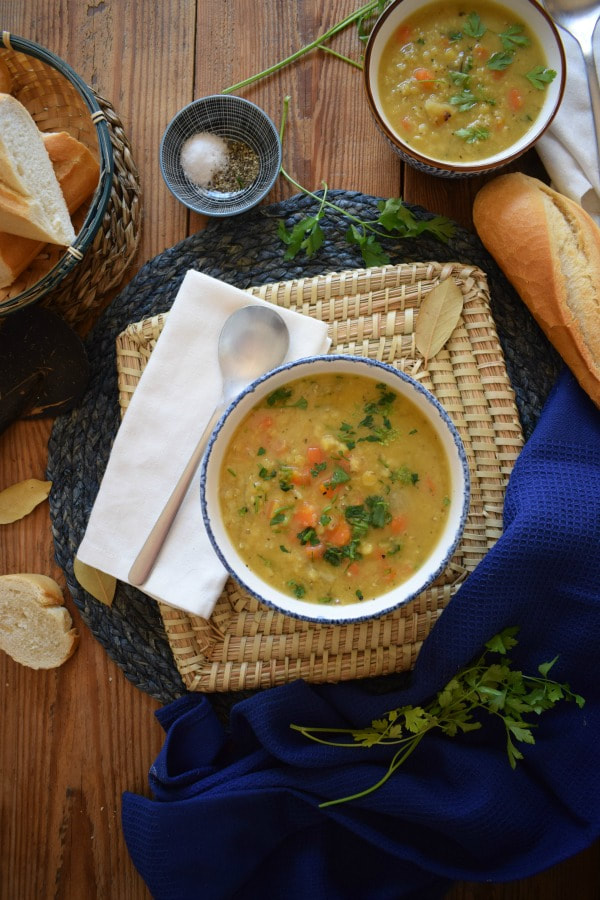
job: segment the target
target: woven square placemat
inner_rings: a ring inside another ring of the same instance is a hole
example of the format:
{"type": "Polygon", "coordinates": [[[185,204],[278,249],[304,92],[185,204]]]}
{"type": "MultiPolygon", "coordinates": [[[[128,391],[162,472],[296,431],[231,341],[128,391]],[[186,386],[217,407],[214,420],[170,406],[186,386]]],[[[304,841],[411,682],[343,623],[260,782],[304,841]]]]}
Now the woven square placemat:
{"type": "MultiPolygon", "coordinates": [[[[471,507],[462,541],[446,572],[411,603],[383,617],[354,625],[324,626],[293,619],[258,603],[230,578],[208,621],[159,603],[165,630],[179,671],[187,690],[209,692],[264,688],[299,678],[314,682],[333,682],[392,673],[412,669],[423,641],[456,590],[501,535],[504,493],[508,477],[524,442],[513,393],[491,312],[486,276],[478,267],[430,262],[342,272],[248,288],[248,292],[267,301],[326,321],[332,341],[332,352],[367,356],[390,364],[415,377],[436,395],[455,423],[465,446],[471,477],[471,507]],[[414,329],[423,297],[440,281],[452,277],[463,292],[464,304],[460,321],[445,347],[428,364],[427,370],[415,348],[414,329]]],[[[131,325],[117,337],[117,364],[120,406],[123,415],[166,320],[167,312],[131,325]]]]}

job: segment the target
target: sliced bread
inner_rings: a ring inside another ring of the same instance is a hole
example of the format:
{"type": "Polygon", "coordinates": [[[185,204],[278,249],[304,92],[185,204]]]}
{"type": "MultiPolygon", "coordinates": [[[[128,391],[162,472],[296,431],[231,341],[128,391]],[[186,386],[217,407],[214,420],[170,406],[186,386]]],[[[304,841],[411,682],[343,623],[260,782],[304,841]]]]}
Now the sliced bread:
{"type": "Polygon", "coordinates": [[[36,669],[47,669],[60,666],[73,654],[78,642],[78,633],[72,626],[71,616],[63,605],[63,596],[59,585],[47,576],[35,574],[14,574],[0,576],[0,647],[18,663],[36,669]]]}
{"type": "Polygon", "coordinates": [[[67,246],[75,240],[75,234],[67,206],[41,134],[27,109],[11,95],[0,93],[0,230],[36,240],[67,246]]]}
{"type": "MultiPolygon", "coordinates": [[[[99,181],[100,167],[90,151],[80,142],[67,133],[44,133],[42,136],[69,211],[74,212],[94,191],[99,181]]],[[[44,241],[35,241],[5,232],[0,231],[0,289],[10,286],[15,280],[39,254],[46,245],[44,241]]]]}

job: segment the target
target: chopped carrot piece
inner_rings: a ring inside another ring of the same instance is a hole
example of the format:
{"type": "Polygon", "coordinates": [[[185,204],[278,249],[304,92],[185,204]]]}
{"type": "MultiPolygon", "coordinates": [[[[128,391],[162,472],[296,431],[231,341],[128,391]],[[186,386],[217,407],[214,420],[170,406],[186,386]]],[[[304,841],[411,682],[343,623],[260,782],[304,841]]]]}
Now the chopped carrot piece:
{"type": "Polygon", "coordinates": [[[357,562],[352,562],[347,568],[347,574],[355,578],[360,572],[360,568],[357,562]]]}
{"type": "Polygon", "coordinates": [[[290,478],[291,482],[295,485],[306,485],[310,484],[311,480],[311,474],[309,468],[297,468],[292,471],[290,478]]]}
{"type": "Polygon", "coordinates": [[[435,494],[437,489],[436,485],[430,475],[425,475],[425,482],[426,486],[430,493],[435,494]]]}
{"type": "Polygon", "coordinates": [[[316,508],[309,502],[301,501],[294,513],[294,520],[300,527],[315,527],[317,523],[318,517],[316,508]]]}
{"type": "Polygon", "coordinates": [[[272,427],[273,423],[273,418],[269,415],[263,415],[259,420],[257,424],[260,430],[266,430],[272,427]]]}
{"type": "Polygon", "coordinates": [[[398,43],[402,45],[412,40],[412,29],[410,25],[405,24],[399,26],[396,31],[395,36],[398,43]]]}
{"type": "Polygon", "coordinates": [[[504,78],[506,74],[506,70],[498,70],[498,69],[492,71],[492,79],[496,81],[500,81],[504,78]]]}
{"type": "Polygon", "coordinates": [[[333,529],[327,530],[326,537],[327,542],[337,546],[341,547],[349,543],[352,535],[351,528],[345,520],[340,520],[333,529]]]}
{"type": "Polygon", "coordinates": [[[324,461],[325,456],[324,452],[321,447],[315,446],[309,446],[307,449],[307,459],[308,463],[312,465],[320,463],[324,461]]]}
{"type": "Polygon", "coordinates": [[[408,132],[412,132],[414,128],[414,124],[412,120],[409,116],[404,116],[401,120],[401,126],[404,131],[408,132]]]}
{"type": "Polygon", "coordinates": [[[485,61],[490,57],[490,52],[485,46],[481,45],[476,45],[473,50],[474,55],[481,61],[485,61]]]}
{"type": "Polygon", "coordinates": [[[508,102],[509,106],[512,111],[516,112],[522,108],[524,101],[523,96],[521,92],[517,87],[513,87],[508,94],[508,102]]]}
{"type": "Polygon", "coordinates": [[[407,518],[404,514],[400,514],[393,517],[390,523],[390,528],[393,534],[399,534],[405,532],[407,528],[407,518]]]}
{"type": "Polygon", "coordinates": [[[434,86],[434,75],[428,68],[418,67],[413,72],[415,79],[420,82],[423,89],[432,90],[434,86]]]}

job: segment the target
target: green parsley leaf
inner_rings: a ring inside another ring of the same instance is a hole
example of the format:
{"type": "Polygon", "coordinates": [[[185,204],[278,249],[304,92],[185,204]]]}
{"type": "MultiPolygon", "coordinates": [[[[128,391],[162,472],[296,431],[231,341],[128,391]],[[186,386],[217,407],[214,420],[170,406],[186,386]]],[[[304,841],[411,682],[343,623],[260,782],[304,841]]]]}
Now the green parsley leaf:
{"type": "Polygon", "coordinates": [[[475,38],[481,38],[485,33],[487,29],[483,24],[479,15],[475,12],[471,12],[467,17],[467,21],[463,28],[464,33],[470,37],[475,38]]]}
{"type": "Polygon", "coordinates": [[[499,33],[499,37],[505,50],[512,51],[520,47],[525,47],[530,45],[531,41],[524,32],[523,25],[515,24],[510,26],[503,32],[499,33]]]}
{"type": "Polygon", "coordinates": [[[526,74],[526,77],[535,88],[539,90],[544,90],[547,85],[553,81],[557,74],[555,70],[540,65],[536,66],[526,74]]]}
{"type": "Polygon", "coordinates": [[[499,52],[493,53],[486,63],[486,67],[494,71],[501,71],[506,69],[513,61],[515,53],[506,51],[504,52],[499,52]]]}
{"type": "Polygon", "coordinates": [[[456,136],[466,141],[466,143],[474,143],[481,140],[485,140],[490,137],[490,133],[488,129],[484,127],[470,126],[469,127],[460,129],[454,132],[456,136]]]}
{"type": "Polygon", "coordinates": [[[291,588],[293,594],[297,599],[301,599],[306,593],[306,588],[301,584],[293,580],[287,581],[287,586],[291,588]]]}

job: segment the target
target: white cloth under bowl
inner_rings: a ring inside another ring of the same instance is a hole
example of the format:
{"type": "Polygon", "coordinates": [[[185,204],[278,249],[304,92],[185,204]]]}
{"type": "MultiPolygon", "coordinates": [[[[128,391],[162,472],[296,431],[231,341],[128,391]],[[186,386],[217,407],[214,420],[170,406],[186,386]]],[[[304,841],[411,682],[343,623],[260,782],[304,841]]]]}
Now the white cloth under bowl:
{"type": "MultiPolygon", "coordinates": [[[[538,141],[537,150],[555,189],[577,202],[600,224],[600,176],[596,138],[585,65],[579,44],[571,35],[560,29],[567,58],[567,76],[564,96],[560,109],[545,135],[538,141]]],[[[594,44],[597,69],[600,56],[600,28],[597,28],[594,44]]]]}
{"type": "MultiPolygon", "coordinates": [[[[222,381],[217,354],[219,333],[227,317],[239,307],[266,302],[224,282],[191,270],[185,276],[161,334],[140,379],[114,441],[107,467],[77,557],[82,561],[125,582],[134,559],[167,500],[221,396],[222,381]]],[[[198,471],[188,491],[154,567],[142,590],[161,602],[208,618],[223,588],[227,574],[213,550],[203,524],[200,504],[198,471]]],[[[291,332],[287,360],[326,353],[330,345],[326,324],[290,310],[278,309],[291,332]]]]}

